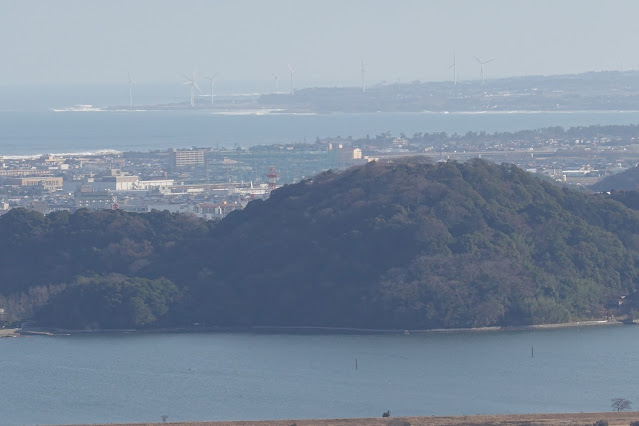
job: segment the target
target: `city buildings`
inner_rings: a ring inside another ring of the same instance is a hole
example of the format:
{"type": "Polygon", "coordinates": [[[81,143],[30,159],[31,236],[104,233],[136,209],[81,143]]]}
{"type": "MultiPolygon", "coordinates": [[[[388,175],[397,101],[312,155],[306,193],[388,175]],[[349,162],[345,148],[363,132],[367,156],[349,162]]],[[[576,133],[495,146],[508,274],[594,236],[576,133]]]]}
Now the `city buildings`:
{"type": "Polygon", "coordinates": [[[512,163],[528,171],[568,185],[583,186],[592,184],[606,176],[634,167],[639,161],[639,136],[558,139],[537,137],[513,139],[480,134],[470,144],[451,137],[439,140],[437,135],[396,138],[387,134],[355,141],[350,138],[328,138],[308,144],[256,146],[247,149],[203,148],[165,151],[43,156],[0,159],[0,214],[16,207],[23,207],[47,213],[55,210],[98,209],[120,209],[133,212],[147,212],[154,209],[185,213],[210,219],[218,219],[246,206],[251,200],[267,198],[272,190],[282,185],[300,181],[330,169],[338,170],[380,159],[387,160],[409,155],[424,155],[432,161],[463,161],[478,157],[499,163],[512,163]]]}
{"type": "Polygon", "coordinates": [[[169,152],[169,170],[176,170],[182,167],[188,166],[192,166],[203,165],[205,161],[204,150],[196,149],[170,149],[169,152]]]}

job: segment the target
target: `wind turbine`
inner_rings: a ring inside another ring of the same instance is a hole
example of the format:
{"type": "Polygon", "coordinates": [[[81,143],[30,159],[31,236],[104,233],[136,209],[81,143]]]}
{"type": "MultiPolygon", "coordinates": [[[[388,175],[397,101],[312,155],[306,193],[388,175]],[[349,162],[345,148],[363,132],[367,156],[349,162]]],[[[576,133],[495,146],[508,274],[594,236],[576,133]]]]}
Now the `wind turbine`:
{"type": "Polygon", "coordinates": [[[215,73],[212,77],[208,77],[204,76],[204,78],[210,81],[210,91],[211,105],[213,105],[214,101],[214,94],[215,78],[217,77],[218,73],[215,73]]]}
{"type": "Polygon", "coordinates": [[[202,91],[201,90],[197,84],[196,79],[196,73],[194,69],[193,74],[193,78],[187,77],[189,76],[184,75],[184,77],[187,81],[183,84],[185,85],[189,85],[190,87],[190,103],[191,107],[195,107],[195,89],[196,87],[198,91],[202,91]]]}
{"type": "Polygon", "coordinates": [[[451,67],[453,70],[453,77],[454,85],[456,86],[457,81],[456,62],[456,58],[455,51],[453,51],[453,61],[452,65],[449,66],[449,70],[451,67]]]}
{"type": "Polygon", "coordinates": [[[484,84],[484,70],[483,66],[486,64],[495,60],[494,58],[489,60],[483,61],[476,57],[474,57],[480,65],[480,74],[482,87],[484,84]]]}
{"type": "Polygon", "coordinates": [[[290,74],[290,95],[294,95],[294,91],[293,78],[295,71],[291,66],[289,63],[288,66],[290,74]]]}
{"type": "Polygon", "coordinates": [[[128,73],[128,77],[129,95],[129,103],[131,110],[133,107],[133,101],[132,86],[136,84],[131,78],[130,73],[128,73]]]}
{"type": "Polygon", "coordinates": [[[363,59],[361,61],[361,67],[362,85],[362,91],[364,94],[366,90],[365,73],[368,71],[366,67],[365,68],[365,63],[363,59]]]}
{"type": "Polygon", "coordinates": [[[272,74],[275,80],[275,94],[277,95],[279,93],[278,88],[278,84],[279,76],[277,74],[273,73],[272,74]]]}

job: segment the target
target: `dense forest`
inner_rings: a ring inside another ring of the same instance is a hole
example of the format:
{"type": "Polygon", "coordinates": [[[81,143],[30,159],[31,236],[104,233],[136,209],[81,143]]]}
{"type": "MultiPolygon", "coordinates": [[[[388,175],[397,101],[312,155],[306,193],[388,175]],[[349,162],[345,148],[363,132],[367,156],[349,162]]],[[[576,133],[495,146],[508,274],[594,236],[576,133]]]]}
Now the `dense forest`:
{"type": "MultiPolygon", "coordinates": [[[[140,300],[147,301],[167,291],[170,295],[170,303],[175,310],[181,291],[165,280],[144,280],[138,272],[151,263],[161,261],[175,244],[182,240],[195,241],[205,235],[214,224],[189,216],[156,211],[145,214],[128,213],[117,210],[89,211],[84,208],[71,214],[65,211],[55,212],[45,216],[37,212],[19,208],[0,216],[0,239],[4,242],[0,249],[0,307],[5,309],[4,320],[14,321],[38,315],[49,322],[74,328],[119,326],[136,327],[159,324],[168,318],[165,311],[153,321],[141,320],[133,308],[139,301],[130,299],[141,295],[140,300]],[[97,321],[100,312],[112,305],[114,315],[122,316],[122,312],[114,304],[128,304],[130,320],[123,318],[113,318],[107,322],[97,321]]],[[[149,310],[155,301],[146,306],[137,306],[142,310],[149,310]]]]}
{"type": "Polygon", "coordinates": [[[633,167],[619,173],[609,176],[594,184],[589,188],[595,191],[601,192],[606,191],[621,190],[626,191],[639,189],[639,167],[633,167]]]}
{"type": "Polygon", "coordinates": [[[67,328],[135,328],[190,325],[217,326],[275,325],[418,329],[549,323],[606,316],[606,304],[636,291],[639,277],[639,214],[634,209],[639,199],[634,193],[585,194],[544,182],[509,164],[497,165],[483,161],[433,163],[418,157],[394,162],[374,162],[339,173],[329,172],[274,191],[268,200],[257,200],[219,222],[207,222],[188,216],[159,212],[137,214],[114,211],[41,214],[17,208],[0,217],[0,233],[4,242],[0,259],[0,307],[4,307],[6,319],[34,318],[39,325],[67,328]]]}
{"type": "MultiPolygon", "coordinates": [[[[639,125],[596,125],[571,127],[566,129],[560,126],[549,127],[530,130],[522,130],[511,132],[501,132],[487,133],[483,131],[477,132],[469,131],[463,134],[440,132],[429,133],[425,132],[418,132],[411,135],[400,134],[399,137],[404,139],[408,142],[407,149],[413,149],[417,151],[421,147],[433,146],[438,147],[471,147],[475,149],[489,149],[497,144],[507,145],[515,141],[545,141],[553,139],[559,141],[565,140],[572,141],[577,139],[590,140],[599,140],[603,138],[610,139],[605,144],[610,145],[621,145],[635,143],[639,125]]],[[[353,141],[353,145],[379,147],[388,146],[395,137],[389,131],[372,137],[368,135],[353,141]]]]}
{"type": "MultiPolygon", "coordinates": [[[[416,132],[412,135],[403,133],[394,134],[389,131],[380,133],[373,136],[368,135],[358,138],[338,136],[330,140],[356,147],[366,147],[376,149],[382,149],[392,146],[393,141],[397,138],[404,139],[407,143],[403,148],[416,154],[424,152],[424,148],[449,149],[466,148],[474,151],[493,150],[497,144],[507,146],[515,142],[526,141],[526,143],[545,142],[550,140],[561,141],[573,141],[577,140],[598,141],[608,146],[623,146],[637,143],[637,135],[639,131],[639,125],[630,124],[628,125],[597,125],[570,127],[566,128],[559,126],[509,132],[498,132],[488,133],[484,131],[475,132],[469,131],[463,134],[440,132],[416,132]]],[[[313,144],[309,143],[258,145],[247,148],[251,153],[262,152],[280,151],[285,148],[292,150],[310,150],[318,146],[326,147],[327,140],[317,138],[313,144]]]]}

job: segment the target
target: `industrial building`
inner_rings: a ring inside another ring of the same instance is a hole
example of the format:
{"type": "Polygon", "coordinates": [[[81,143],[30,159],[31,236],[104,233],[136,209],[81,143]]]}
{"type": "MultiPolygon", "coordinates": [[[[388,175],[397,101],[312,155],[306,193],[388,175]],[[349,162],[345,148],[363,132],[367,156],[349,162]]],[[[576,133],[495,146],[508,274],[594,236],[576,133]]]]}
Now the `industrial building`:
{"type": "Polygon", "coordinates": [[[46,190],[51,191],[57,190],[62,188],[63,184],[63,177],[41,176],[33,176],[29,177],[17,177],[9,178],[6,182],[10,185],[18,186],[22,187],[35,186],[39,186],[46,190]]]}

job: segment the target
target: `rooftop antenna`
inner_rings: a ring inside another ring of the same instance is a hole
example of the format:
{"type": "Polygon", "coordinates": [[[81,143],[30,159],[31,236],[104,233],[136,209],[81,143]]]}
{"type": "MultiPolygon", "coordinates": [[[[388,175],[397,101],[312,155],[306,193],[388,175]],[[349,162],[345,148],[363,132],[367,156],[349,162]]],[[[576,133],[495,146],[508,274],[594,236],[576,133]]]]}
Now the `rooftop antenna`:
{"type": "Polygon", "coordinates": [[[130,73],[128,73],[128,77],[129,95],[129,105],[132,110],[133,107],[133,103],[132,86],[136,84],[131,78],[130,73]]]}
{"type": "Polygon", "coordinates": [[[278,84],[279,76],[277,74],[273,73],[272,74],[275,80],[275,93],[276,95],[279,94],[278,88],[278,84]]]}
{"type": "Polygon", "coordinates": [[[188,85],[190,86],[190,103],[191,107],[195,107],[195,89],[196,87],[198,91],[202,91],[201,90],[197,84],[196,79],[196,72],[194,69],[193,74],[193,78],[187,77],[189,76],[184,75],[184,77],[188,81],[183,84],[188,85]]]}
{"type": "Polygon", "coordinates": [[[454,84],[456,87],[457,81],[456,62],[456,58],[455,49],[453,52],[453,61],[452,65],[449,66],[449,70],[451,67],[453,70],[453,78],[454,84]]]}
{"type": "Polygon", "coordinates": [[[363,59],[361,61],[361,69],[362,87],[362,93],[365,93],[366,91],[365,73],[368,71],[366,67],[365,68],[365,63],[363,59]]]}
{"type": "Polygon", "coordinates": [[[494,58],[489,60],[483,61],[476,57],[474,57],[480,65],[480,72],[481,84],[483,87],[484,83],[484,70],[483,66],[486,64],[495,60],[494,58]]]}
{"type": "Polygon", "coordinates": [[[295,71],[291,66],[289,63],[288,66],[290,74],[290,95],[294,95],[294,91],[293,78],[295,71]]]}
{"type": "Polygon", "coordinates": [[[204,78],[210,81],[210,91],[211,105],[215,104],[214,103],[214,92],[215,80],[218,74],[219,73],[215,73],[212,77],[208,77],[204,76],[204,78]]]}

